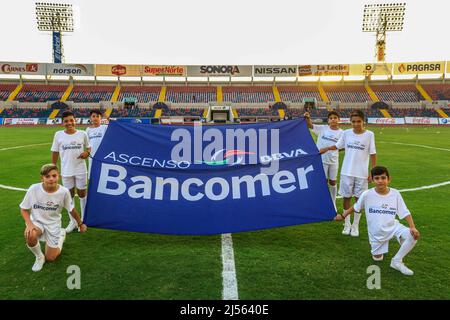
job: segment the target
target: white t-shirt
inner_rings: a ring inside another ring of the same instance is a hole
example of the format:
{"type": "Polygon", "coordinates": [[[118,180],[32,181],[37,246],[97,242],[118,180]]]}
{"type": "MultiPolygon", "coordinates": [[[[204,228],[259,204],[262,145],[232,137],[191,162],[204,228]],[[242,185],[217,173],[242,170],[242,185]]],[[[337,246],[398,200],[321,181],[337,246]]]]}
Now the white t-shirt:
{"type": "Polygon", "coordinates": [[[399,191],[391,187],[387,195],[379,195],[373,187],[372,189],[364,191],[354,206],[355,211],[359,212],[364,208],[366,216],[368,228],[369,238],[370,242],[383,242],[391,239],[395,230],[396,226],[399,222],[396,218],[397,215],[400,219],[402,219],[411,214],[410,213],[399,191]]]}
{"type": "Polygon", "coordinates": [[[30,216],[32,221],[36,221],[48,225],[48,224],[61,223],[61,212],[63,208],[67,209],[69,212],[73,210],[74,206],[69,190],[59,184],[56,192],[49,193],[44,190],[42,182],[30,186],[23,200],[20,204],[20,208],[27,210],[31,210],[30,216]]]}
{"type": "Polygon", "coordinates": [[[339,149],[345,148],[345,154],[341,170],[341,175],[362,178],[368,178],[369,156],[376,153],[375,140],[373,132],[368,130],[360,134],[355,134],[352,129],[346,129],[339,140],[335,145],[339,149]]]}
{"type": "MultiPolygon", "coordinates": [[[[320,149],[326,147],[332,146],[336,144],[342,135],[344,131],[340,129],[335,130],[331,129],[329,125],[313,125],[313,132],[318,136],[317,143],[317,147],[320,149]]],[[[322,154],[322,162],[326,164],[338,164],[339,160],[339,150],[332,150],[322,154]]]]}
{"type": "Polygon", "coordinates": [[[90,145],[91,145],[91,155],[94,156],[103,138],[108,127],[107,125],[99,125],[101,126],[95,128],[89,127],[85,130],[88,136],[90,145]]]}
{"type": "Polygon", "coordinates": [[[88,136],[85,131],[76,130],[75,134],[68,134],[63,131],[56,131],[51,149],[52,152],[59,152],[61,159],[61,176],[68,177],[86,173],[87,169],[86,164],[84,159],[79,159],[80,154],[84,152],[85,148],[90,148],[88,136]]]}

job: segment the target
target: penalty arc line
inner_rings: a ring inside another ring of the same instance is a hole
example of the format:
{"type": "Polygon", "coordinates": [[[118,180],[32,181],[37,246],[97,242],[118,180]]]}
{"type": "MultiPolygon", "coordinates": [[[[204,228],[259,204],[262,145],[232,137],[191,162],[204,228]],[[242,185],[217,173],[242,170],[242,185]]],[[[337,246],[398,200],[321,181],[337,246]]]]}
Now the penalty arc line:
{"type": "Polygon", "coordinates": [[[22,148],[38,146],[45,145],[49,145],[52,143],[41,143],[39,144],[35,144],[19,146],[5,148],[1,148],[0,151],[4,151],[9,150],[22,148]]]}

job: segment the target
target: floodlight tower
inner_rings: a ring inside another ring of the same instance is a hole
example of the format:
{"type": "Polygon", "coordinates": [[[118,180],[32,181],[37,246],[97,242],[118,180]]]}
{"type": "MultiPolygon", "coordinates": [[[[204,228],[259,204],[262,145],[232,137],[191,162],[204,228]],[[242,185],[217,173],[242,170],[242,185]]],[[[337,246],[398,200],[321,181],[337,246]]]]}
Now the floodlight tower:
{"type": "Polygon", "coordinates": [[[53,53],[53,63],[62,63],[64,60],[64,54],[62,40],[62,32],[73,32],[74,30],[72,4],[60,4],[36,2],[36,15],[38,30],[41,31],[52,31],[53,53]]]}
{"type": "Polygon", "coordinates": [[[368,4],[364,6],[363,21],[362,32],[376,32],[376,56],[378,62],[385,62],[386,34],[387,31],[403,31],[403,25],[406,3],[392,3],[390,4],[368,4]]]}

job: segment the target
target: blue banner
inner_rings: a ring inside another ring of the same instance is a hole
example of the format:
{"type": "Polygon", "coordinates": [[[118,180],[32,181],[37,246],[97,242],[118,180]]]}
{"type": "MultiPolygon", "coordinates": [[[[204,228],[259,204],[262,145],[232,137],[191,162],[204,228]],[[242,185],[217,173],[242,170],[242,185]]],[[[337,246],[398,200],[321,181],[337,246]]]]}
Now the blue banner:
{"type": "Polygon", "coordinates": [[[304,119],[286,121],[243,125],[203,126],[158,126],[112,121],[93,160],[88,193],[85,221],[89,227],[163,234],[200,235],[230,233],[333,220],[336,213],[328,188],[320,156],[304,119]]]}
{"type": "Polygon", "coordinates": [[[3,123],[3,118],[0,118],[0,125],[4,124],[3,123]]]}
{"type": "Polygon", "coordinates": [[[61,32],[53,31],[52,37],[53,47],[53,51],[54,63],[62,63],[62,47],[61,32]]]}

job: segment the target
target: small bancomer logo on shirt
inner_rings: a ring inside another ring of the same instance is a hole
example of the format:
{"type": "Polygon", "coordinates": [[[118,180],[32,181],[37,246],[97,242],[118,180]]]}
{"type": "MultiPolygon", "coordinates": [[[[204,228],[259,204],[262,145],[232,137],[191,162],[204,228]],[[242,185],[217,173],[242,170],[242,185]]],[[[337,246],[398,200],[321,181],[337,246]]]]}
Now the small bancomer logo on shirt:
{"type": "Polygon", "coordinates": [[[365,150],[365,148],[366,146],[359,141],[353,141],[355,142],[351,142],[347,144],[347,148],[361,150],[365,150]]]}
{"type": "Polygon", "coordinates": [[[384,204],[380,207],[382,208],[369,208],[369,213],[380,214],[396,215],[396,209],[394,208],[388,208],[389,206],[388,204],[384,204]]]}
{"type": "Polygon", "coordinates": [[[59,206],[59,204],[55,204],[51,201],[48,201],[48,202],[44,204],[40,203],[37,203],[33,205],[33,209],[39,209],[49,211],[54,211],[58,210],[59,206]]]}
{"type": "Polygon", "coordinates": [[[74,141],[69,144],[66,144],[62,146],[63,151],[64,150],[75,149],[80,149],[82,148],[82,144],[78,144],[74,141]]]}
{"type": "Polygon", "coordinates": [[[322,139],[325,140],[331,141],[331,142],[335,143],[339,140],[335,137],[331,136],[322,136],[322,139]]]}

